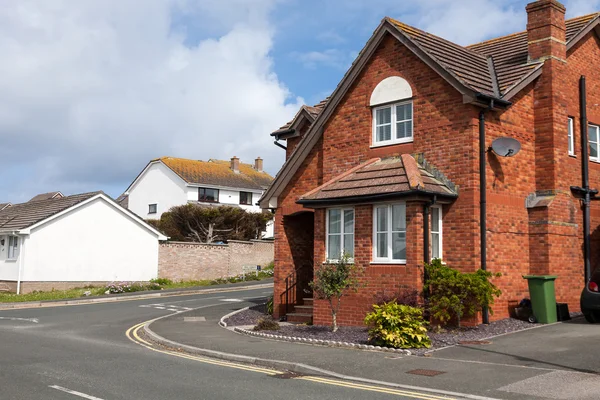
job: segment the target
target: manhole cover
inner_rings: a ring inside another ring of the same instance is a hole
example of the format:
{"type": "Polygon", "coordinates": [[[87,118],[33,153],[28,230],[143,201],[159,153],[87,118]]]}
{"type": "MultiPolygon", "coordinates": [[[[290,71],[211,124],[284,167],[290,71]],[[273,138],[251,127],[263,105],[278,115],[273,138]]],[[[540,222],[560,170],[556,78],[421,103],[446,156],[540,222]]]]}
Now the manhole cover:
{"type": "Polygon", "coordinates": [[[470,341],[459,341],[458,344],[463,345],[488,345],[492,343],[491,341],[483,340],[474,340],[470,341]]]}
{"type": "Polygon", "coordinates": [[[439,375],[446,373],[445,371],[441,371],[424,369],[416,369],[407,372],[405,373],[411,374],[425,376],[429,376],[431,377],[439,375]]]}
{"type": "Polygon", "coordinates": [[[271,375],[275,378],[282,379],[291,379],[296,378],[301,376],[301,375],[296,373],[290,372],[286,372],[281,374],[271,375]]]}

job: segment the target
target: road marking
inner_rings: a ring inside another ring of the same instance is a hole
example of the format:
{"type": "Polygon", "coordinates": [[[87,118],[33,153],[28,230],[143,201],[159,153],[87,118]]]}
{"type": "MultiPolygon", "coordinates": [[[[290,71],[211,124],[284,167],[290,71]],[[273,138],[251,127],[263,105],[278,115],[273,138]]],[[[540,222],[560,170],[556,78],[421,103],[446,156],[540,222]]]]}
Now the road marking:
{"type": "Polygon", "coordinates": [[[140,308],[151,308],[176,312],[178,313],[192,310],[193,308],[186,307],[174,305],[167,305],[164,303],[157,303],[155,304],[151,304],[139,305],[140,308]]]}
{"type": "Polygon", "coordinates": [[[196,356],[167,350],[163,350],[153,347],[153,345],[140,337],[138,333],[143,326],[153,321],[146,321],[132,327],[127,330],[126,335],[130,340],[150,350],[161,353],[182,358],[209,364],[233,368],[270,375],[274,375],[281,374],[281,371],[235,363],[226,361],[217,360],[206,357],[196,356]]]}
{"type": "Polygon", "coordinates": [[[196,301],[214,299],[220,299],[226,296],[216,296],[212,297],[208,297],[204,298],[197,299],[199,298],[187,300],[174,301],[172,302],[166,302],[162,304],[170,304],[179,303],[196,301]]]}
{"type": "Polygon", "coordinates": [[[222,299],[219,301],[226,302],[242,302],[244,301],[240,299],[230,298],[228,299],[222,299]]]}
{"type": "Polygon", "coordinates": [[[80,392],[76,391],[56,385],[50,385],[49,387],[57,390],[77,396],[87,399],[92,400],[103,400],[103,399],[80,392]]]}
{"type": "Polygon", "coordinates": [[[8,317],[0,317],[0,320],[5,320],[20,321],[24,321],[28,322],[39,323],[39,320],[36,318],[26,318],[8,317]]]}
{"type": "Polygon", "coordinates": [[[424,400],[455,400],[452,398],[444,396],[431,395],[423,393],[414,392],[381,387],[361,384],[318,377],[309,376],[294,378],[297,379],[319,383],[368,391],[390,394],[424,400]]]}

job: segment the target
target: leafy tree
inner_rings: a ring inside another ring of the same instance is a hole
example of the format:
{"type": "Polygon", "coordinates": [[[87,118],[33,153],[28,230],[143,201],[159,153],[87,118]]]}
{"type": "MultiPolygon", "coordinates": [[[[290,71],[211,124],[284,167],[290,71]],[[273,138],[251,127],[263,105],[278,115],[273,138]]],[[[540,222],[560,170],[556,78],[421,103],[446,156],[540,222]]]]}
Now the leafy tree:
{"type": "Polygon", "coordinates": [[[339,310],[342,297],[350,290],[357,291],[360,286],[359,277],[361,271],[353,263],[349,263],[349,257],[344,254],[338,262],[334,264],[323,264],[315,273],[314,280],[309,284],[316,298],[328,301],[332,315],[332,332],[338,331],[337,318],[337,314],[339,310]]]}
{"type": "Polygon", "coordinates": [[[472,273],[464,273],[442,264],[441,259],[435,259],[429,264],[425,264],[425,291],[429,293],[429,304],[431,315],[443,323],[448,323],[454,316],[460,328],[460,321],[463,316],[472,316],[485,307],[489,307],[494,304],[494,297],[499,297],[501,292],[489,279],[493,277],[500,277],[500,273],[494,274],[488,271],[478,270],[472,273]]]}
{"type": "Polygon", "coordinates": [[[267,222],[272,219],[272,214],[267,212],[259,213],[252,213],[236,207],[224,206],[205,206],[194,204],[188,204],[171,208],[169,212],[163,213],[159,222],[149,221],[173,240],[212,243],[220,241],[259,239],[261,232],[265,230],[267,222]]]}

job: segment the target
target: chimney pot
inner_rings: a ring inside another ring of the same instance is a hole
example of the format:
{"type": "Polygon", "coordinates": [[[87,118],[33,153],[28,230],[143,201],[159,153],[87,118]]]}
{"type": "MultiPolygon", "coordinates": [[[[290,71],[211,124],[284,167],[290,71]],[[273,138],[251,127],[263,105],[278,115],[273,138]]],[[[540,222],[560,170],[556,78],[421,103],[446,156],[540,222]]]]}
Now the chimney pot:
{"type": "Polygon", "coordinates": [[[255,169],[259,172],[263,172],[263,160],[259,157],[258,156],[255,160],[255,166],[254,164],[255,169]]]}
{"type": "Polygon", "coordinates": [[[527,16],[528,56],[529,62],[542,62],[550,58],[566,61],[566,31],[565,14],[566,10],[563,4],[556,0],[540,0],[530,3],[526,6],[527,16]]]}
{"type": "Polygon", "coordinates": [[[234,173],[239,173],[239,159],[237,156],[233,156],[231,159],[230,166],[234,173]]]}

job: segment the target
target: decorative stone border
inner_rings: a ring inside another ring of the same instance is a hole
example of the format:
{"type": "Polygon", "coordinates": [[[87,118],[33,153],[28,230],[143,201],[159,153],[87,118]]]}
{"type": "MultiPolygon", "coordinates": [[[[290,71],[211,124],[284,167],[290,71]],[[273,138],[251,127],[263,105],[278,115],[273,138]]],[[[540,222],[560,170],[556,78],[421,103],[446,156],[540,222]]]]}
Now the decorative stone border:
{"type": "Polygon", "coordinates": [[[404,349],[399,349],[377,346],[335,341],[286,336],[270,334],[245,329],[238,327],[234,327],[233,330],[238,333],[263,338],[289,342],[293,342],[332,347],[348,348],[362,350],[388,352],[399,354],[411,355],[410,350],[404,349]]]}
{"type": "Polygon", "coordinates": [[[237,310],[234,311],[222,317],[218,323],[221,327],[226,328],[228,327],[226,320],[230,318],[232,316],[241,312],[248,310],[251,307],[247,307],[237,310]]]}

